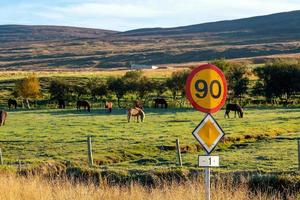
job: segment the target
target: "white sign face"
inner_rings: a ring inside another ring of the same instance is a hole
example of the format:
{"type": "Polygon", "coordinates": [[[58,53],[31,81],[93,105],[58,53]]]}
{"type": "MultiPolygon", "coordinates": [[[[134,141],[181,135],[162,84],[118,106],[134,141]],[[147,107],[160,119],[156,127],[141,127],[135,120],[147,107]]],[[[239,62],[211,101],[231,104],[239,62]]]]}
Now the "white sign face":
{"type": "Polygon", "coordinates": [[[224,135],[224,133],[219,125],[210,114],[207,114],[204,118],[194,130],[192,133],[193,135],[200,144],[201,144],[208,154],[210,154],[224,135]]]}
{"type": "Polygon", "coordinates": [[[199,167],[219,167],[219,156],[199,156],[198,159],[199,167]]]}

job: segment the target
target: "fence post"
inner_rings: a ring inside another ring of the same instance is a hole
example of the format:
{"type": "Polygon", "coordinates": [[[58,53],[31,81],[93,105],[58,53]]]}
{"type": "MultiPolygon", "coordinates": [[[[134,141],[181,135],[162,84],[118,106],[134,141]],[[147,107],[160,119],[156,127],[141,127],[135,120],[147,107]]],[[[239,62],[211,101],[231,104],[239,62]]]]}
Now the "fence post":
{"type": "Polygon", "coordinates": [[[298,146],[298,170],[300,170],[300,139],[297,140],[298,146]]]}
{"type": "Polygon", "coordinates": [[[22,164],[19,156],[18,161],[18,169],[20,172],[22,168],[22,164]]]}
{"type": "Polygon", "coordinates": [[[3,165],[3,159],[1,147],[0,149],[0,165],[3,165]]]}
{"type": "Polygon", "coordinates": [[[91,136],[87,136],[88,151],[88,155],[89,165],[92,166],[93,166],[93,162],[92,151],[92,145],[91,136]]]}
{"type": "Polygon", "coordinates": [[[176,143],[177,155],[179,166],[182,167],[182,161],[181,152],[180,148],[179,139],[176,139],[176,143]]]}

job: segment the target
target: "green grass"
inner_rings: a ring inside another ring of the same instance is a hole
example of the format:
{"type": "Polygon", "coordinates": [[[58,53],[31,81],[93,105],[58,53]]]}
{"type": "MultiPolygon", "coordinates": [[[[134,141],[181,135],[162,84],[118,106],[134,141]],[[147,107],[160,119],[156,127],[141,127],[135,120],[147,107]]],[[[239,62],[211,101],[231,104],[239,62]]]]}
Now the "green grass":
{"type": "MultiPolygon", "coordinates": [[[[62,162],[69,161],[81,166],[87,166],[87,148],[86,139],[87,135],[93,135],[93,155],[97,167],[126,169],[130,168],[145,169],[162,168],[176,165],[176,150],[159,150],[161,146],[175,147],[175,138],[180,138],[181,147],[190,149],[182,155],[185,168],[196,167],[197,155],[204,154],[203,150],[197,151],[196,142],[191,133],[204,116],[204,114],[194,110],[188,109],[165,110],[161,109],[156,110],[152,109],[146,110],[146,119],[144,123],[127,123],[125,110],[114,110],[112,114],[108,114],[102,109],[95,109],[90,113],[76,111],[74,108],[65,110],[47,110],[15,111],[9,112],[7,124],[0,128],[0,148],[2,148],[5,164],[16,164],[19,158],[25,165],[33,165],[43,162],[62,162]]],[[[223,119],[224,112],[221,111],[214,115],[226,134],[226,138],[217,148],[212,155],[219,155],[221,160],[221,167],[215,170],[223,171],[256,170],[277,172],[297,170],[297,144],[296,140],[299,136],[300,109],[246,109],[244,119],[237,118],[223,119]]]]}

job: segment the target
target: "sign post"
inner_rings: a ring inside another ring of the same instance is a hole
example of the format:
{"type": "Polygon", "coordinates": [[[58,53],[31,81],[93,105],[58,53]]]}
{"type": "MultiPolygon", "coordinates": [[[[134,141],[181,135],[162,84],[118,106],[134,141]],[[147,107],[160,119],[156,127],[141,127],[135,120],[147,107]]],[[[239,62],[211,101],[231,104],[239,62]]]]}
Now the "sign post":
{"type": "Polygon", "coordinates": [[[220,69],[215,66],[211,64],[206,64],[198,67],[192,70],[187,79],[186,84],[186,91],[187,97],[190,102],[194,108],[207,114],[204,118],[194,130],[192,133],[195,138],[202,146],[206,152],[206,156],[199,156],[198,161],[200,167],[205,167],[205,199],[210,200],[210,167],[219,167],[219,156],[210,156],[210,154],[224,135],[223,131],[217,122],[211,114],[216,112],[220,110],[225,103],[227,95],[227,83],[225,77],[223,73],[220,69]]]}
{"type": "MultiPolygon", "coordinates": [[[[205,198],[206,200],[210,200],[211,199],[210,196],[210,169],[208,165],[206,168],[205,166],[205,198]]],[[[209,155],[208,152],[207,155],[209,155]]]]}

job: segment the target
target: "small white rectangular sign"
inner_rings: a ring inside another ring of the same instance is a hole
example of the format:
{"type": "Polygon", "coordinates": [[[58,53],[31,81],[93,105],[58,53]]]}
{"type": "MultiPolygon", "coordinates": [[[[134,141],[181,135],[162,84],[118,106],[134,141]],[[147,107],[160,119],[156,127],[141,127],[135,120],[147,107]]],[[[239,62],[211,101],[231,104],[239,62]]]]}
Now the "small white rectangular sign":
{"type": "Polygon", "coordinates": [[[219,167],[219,156],[199,156],[198,159],[199,167],[219,167]]]}

